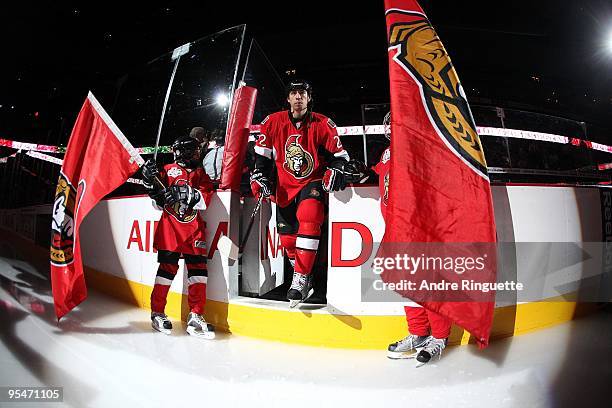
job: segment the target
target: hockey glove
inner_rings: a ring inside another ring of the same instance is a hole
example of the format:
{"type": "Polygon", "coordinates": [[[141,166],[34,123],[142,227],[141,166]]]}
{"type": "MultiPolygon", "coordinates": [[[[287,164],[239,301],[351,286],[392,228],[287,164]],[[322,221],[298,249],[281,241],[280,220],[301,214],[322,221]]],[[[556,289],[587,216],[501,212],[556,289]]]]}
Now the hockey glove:
{"type": "Polygon", "coordinates": [[[344,167],[343,172],[345,176],[347,183],[362,183],[366,181],[369,177],[369,173],[364,163],[360,161],[355,159],[351,159],[344,167]]]}
{"type": "Polygon", "coordinates": [[[257,198],[261,197],[266,198],[270,197],[272,193],[272,184],[268,177],[259,169],[255,169],[251,175],[250,180],[251,189],[253,193],[253,195],[257,198]]]}
{"type": "Polygon", "coordinates": [[[191,187],[187,185],[173,185],[165,190],[165,205],[172,205],[176,203],[176,202],[180,202],[190,208],[193,208],[201,199],[201,194],[198,190],[191,187]]]}
{"type": "Polygon", "coordinates": [[[325,172],[322,180],[322,184],[323,188],[326,192],[339,191],[343,190],[346,186],[346,178],[344,174],[344,169],[348,162],[343,159],[338,159],[330,162],[325,172]]]}
{"type": "Polygon", "coordinates": [[[166,200],[165,199],[166,189],[158,190],[160,189],[151,189],[148,193],[149,197],[154,200],[157,206],[161,208],[165,205],[166,200]]]}
{"type": "Polygon", "coordinates": [[[145,187],[150,188],[154,185],[154,179],[159,176],[159,171],[156,162],[152,159],[148,159],[142,167],[142,177],[144,184],[145,182],[145,187]]]}

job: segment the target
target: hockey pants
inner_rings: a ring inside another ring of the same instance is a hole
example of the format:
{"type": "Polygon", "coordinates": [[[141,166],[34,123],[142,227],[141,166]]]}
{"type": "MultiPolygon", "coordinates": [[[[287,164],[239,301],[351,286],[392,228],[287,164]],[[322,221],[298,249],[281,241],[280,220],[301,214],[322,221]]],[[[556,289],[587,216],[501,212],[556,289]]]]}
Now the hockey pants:
{"type": "Polygon", "coordinates": [[[324,204],[319,200],[312,198],[306,198],[298,203],[295,217],[297,221],[297,233],[293,233],[279,229],[281,243],[290,261],[294,266],[294,271],[301,274],[308,275],[312,272],[316,258],[321,234],[321,226],[324,220],[324,204]]]}

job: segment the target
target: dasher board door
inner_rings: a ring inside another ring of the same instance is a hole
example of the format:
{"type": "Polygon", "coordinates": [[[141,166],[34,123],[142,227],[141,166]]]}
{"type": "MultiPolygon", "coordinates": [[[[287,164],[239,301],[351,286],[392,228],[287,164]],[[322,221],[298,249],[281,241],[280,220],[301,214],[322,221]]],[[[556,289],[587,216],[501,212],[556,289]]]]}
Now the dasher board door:
{"type": "MultiPolygon", "coordinates": [[[[283,252],[276,224],[276,204],[264,200],[256,217],[248,240],[245,246],[242,258],[242,266],[241,293],[261,296],[283,284],[284,278],[284,265],[283,252]]],[[[244,201],[241,217],[241,237],[243,236],[256,203],[256,199],[248,196],[244,201]]]]}

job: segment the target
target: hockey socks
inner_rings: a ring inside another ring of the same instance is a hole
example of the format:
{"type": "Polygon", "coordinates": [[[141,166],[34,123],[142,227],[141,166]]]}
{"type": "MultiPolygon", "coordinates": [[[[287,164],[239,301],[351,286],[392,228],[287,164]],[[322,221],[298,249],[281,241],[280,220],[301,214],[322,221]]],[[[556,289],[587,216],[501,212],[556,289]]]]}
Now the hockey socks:
{"type": "Polygon", "coordinates": [[[154,312],[163,314],[165,309],[168,293],[173,280],[178,270],[178,265],[169,263],[160,263],[155,280],[154,287],[151,296],[151,310],[154,312]]]}

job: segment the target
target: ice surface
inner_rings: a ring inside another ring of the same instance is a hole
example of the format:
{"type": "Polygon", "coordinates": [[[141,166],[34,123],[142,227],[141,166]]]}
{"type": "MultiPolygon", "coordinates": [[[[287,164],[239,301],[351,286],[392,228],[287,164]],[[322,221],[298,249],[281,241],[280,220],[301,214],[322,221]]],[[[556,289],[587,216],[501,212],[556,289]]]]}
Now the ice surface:
{"type": "MultiPolygon", "coordinates": [[[[149,312],[92,291],[84,304],[57,324],[53,313],[49,283],[43,265],[0,257],[0,386],[64,386],[64,406],[83,407],[155,407],[196,406],[294,407],[429,406],[476,407],[480,406],[511,407],[565,406],[607,401],[612,377],[612,314],[608,308],[594,315],[524,336],[496,341],[487,350],[479,351],[473,346],[449,347],[440,360],[416,369],[413,360],[392,361],[385,357],[385,350],[341,350],[292,345],[219,333],[215,341],[206,341],[187,336],[184,324],[176,321],[173,335],[167,336],[150,330],[149,312]]],[[[41,404],[16,403],[16,407],[37,406],[41,404]]]]}

